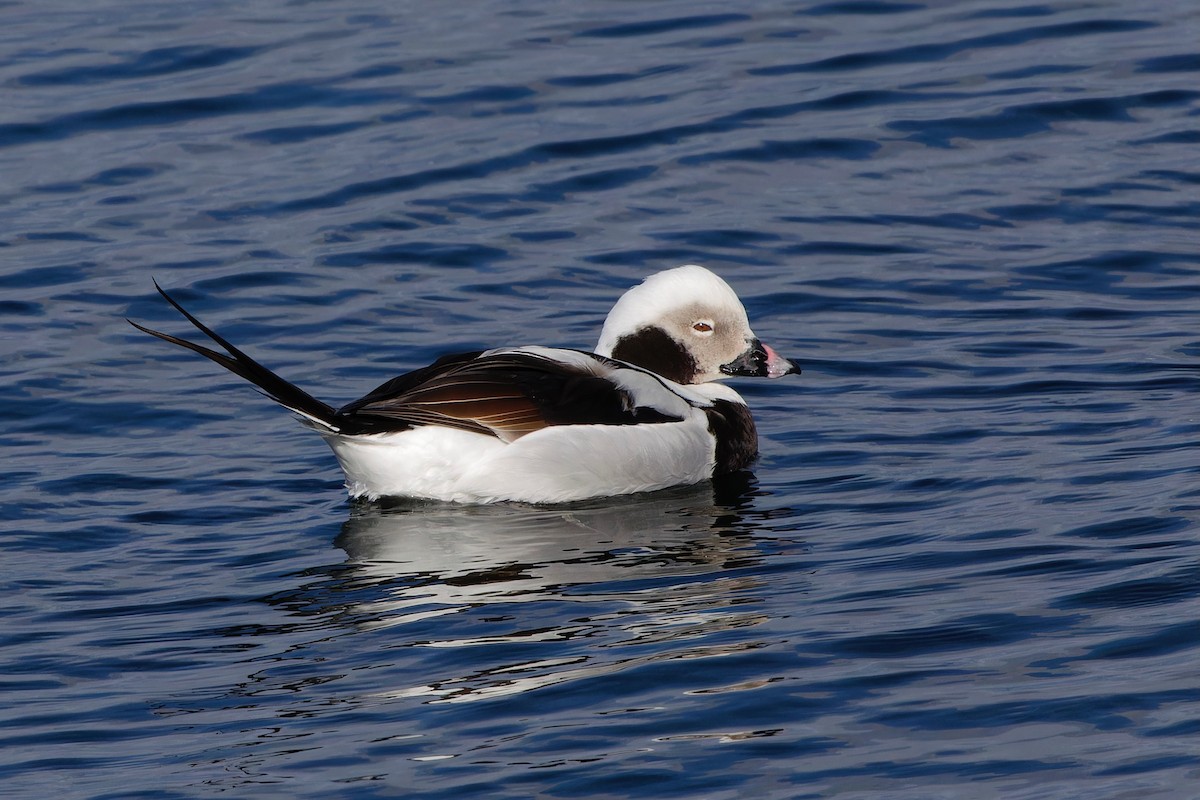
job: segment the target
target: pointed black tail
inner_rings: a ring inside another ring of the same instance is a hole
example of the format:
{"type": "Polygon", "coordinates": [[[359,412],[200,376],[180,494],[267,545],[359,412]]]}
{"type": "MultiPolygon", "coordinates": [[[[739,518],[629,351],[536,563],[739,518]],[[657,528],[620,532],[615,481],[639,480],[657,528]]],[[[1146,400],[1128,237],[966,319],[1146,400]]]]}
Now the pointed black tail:
{"type": "Polygon", "coordinates": [[[155,282],[155,287],[161,295],[193,325],[226,351],[228,355],[190,341],[154,330],[127,319],[138,330],[200,354],[255,385],[269,398],[309,420],[318,427],[337,432],[339,428],[335,410],[279,376],[257,362],[202,323],[184,308],[155,282]]]}

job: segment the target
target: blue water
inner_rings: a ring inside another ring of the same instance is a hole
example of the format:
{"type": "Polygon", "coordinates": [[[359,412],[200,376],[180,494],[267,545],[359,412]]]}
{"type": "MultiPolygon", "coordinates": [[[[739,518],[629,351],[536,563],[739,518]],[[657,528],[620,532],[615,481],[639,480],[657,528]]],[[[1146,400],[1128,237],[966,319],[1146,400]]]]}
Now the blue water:
{"type": "Polygon", "coordinates": [[[1191,2],[1055,2],[583,3],[146,2],[25,1],[0,7],[0,587],[0,780],[5,798],[816,798],[1193,799],[1200,786],[1200,12],[1191,2]],[[756,412],[764,452],[754,477],[565,509],[349,506],[326,445],[231,375],[130,329],[123,317],[181,334],[188,328],[152,290],[155,277],[231,340],[335,405],[446,352],[504,344],[592,345],[614,297],[645,274],[691,261],[713,267],[743,295],[760,338],[804,364],[800,378],[737,384],[756,412]]]}

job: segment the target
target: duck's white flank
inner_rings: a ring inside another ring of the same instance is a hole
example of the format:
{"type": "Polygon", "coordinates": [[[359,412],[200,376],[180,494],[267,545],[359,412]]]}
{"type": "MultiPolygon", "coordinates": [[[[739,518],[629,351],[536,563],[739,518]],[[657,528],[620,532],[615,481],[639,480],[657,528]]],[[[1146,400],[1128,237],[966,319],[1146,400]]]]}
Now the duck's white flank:
{"type": "Polygon", "coordinates": [[[700,482],[713,476],[714,444],[701,411],[693,409],[687,421],[644,426],[576,425],[547,427],[507,444],[496,438],[447,428],[424,427],[405,432],[350,436],[324,434],[347,477],[347,488],[352,497],[373,498],[399,496],[467,503],[489,503],[503,500],[534,503],[563,503],[599,496],[635,493],[700,482]]]}

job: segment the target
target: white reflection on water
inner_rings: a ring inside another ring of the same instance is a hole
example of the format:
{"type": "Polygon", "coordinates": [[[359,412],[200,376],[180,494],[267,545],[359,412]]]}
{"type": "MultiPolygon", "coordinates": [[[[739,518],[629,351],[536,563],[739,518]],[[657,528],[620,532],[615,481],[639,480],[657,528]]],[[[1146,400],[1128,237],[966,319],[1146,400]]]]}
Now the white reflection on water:
{"type": "Polygon", "coordinates": [[[742,514],[750,499],[744,494],[718,500],[711,485],[560,508],[428,505],[355,508],[335,543],[347,552],[352,569],[338,578],[353,583],[360,598],[364,584],[373,587],[348,616],[358,630],[395,629],[395,646],[446,649],[476,648],[468,657],[446,660],[462,670],[421,684],[394,688],[378,694],[393,698],[426,696],[442,702],[474,700],[518,693],[670,659],[712,658],[756,647],[745,640],[716,644],[707,641],[714,633],[758,625],[763,619],[750,594],[760,583],[743,569],[758,562],[751,524],[742,514]],[[457,625],[452,618],[436,628],[437,634],[404,640],[402,627],[470,611],[472,619],[457,625]],[[547,646],[544,656],[493,660],[481,648],[520,644],[522,654],[535,642],[547,646]],[[476,619],[489,606],[504,607],[483,634],[476,619]],[[525,616],[511,604],[546,603],[525,616]]]}

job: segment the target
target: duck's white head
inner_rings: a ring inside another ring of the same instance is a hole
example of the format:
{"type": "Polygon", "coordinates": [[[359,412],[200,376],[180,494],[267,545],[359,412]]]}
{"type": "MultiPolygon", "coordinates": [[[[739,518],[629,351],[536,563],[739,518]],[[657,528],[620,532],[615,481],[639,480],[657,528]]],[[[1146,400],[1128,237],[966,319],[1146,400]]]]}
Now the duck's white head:
{"type": "Polygon", "coordinates": [[[735,375],[775,378],[800,371],[799,367],[759,341],[750,327],[745,309],[736,294],[726,282],[706,268],[695,265],[686,265],[654,274],[626,292],[617,302],[606,319],[595,353],[637,365],[680,384],[699,384],[735,375]]]}

